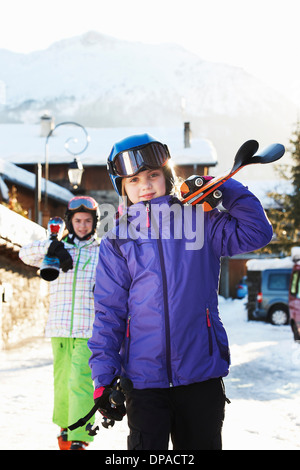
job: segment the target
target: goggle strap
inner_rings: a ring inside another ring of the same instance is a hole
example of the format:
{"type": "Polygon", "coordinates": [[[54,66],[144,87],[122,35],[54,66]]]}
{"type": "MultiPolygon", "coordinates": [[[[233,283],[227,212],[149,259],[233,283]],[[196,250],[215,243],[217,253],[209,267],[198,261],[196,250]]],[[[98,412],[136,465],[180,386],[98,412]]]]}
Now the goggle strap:
{"type": "Polygon", "coordinates": [[[109,173],[110,174],[116,176],[117,176],[117,175],[114,169],[114,166],[112,161],[108,161],[107,164],[107,169],[109,173]]]}
{"type": "Polygon", "coordinates": [[[91,208],[86,206],[82,204],[81,205],[75,208],[68,208],[69,211],[73,212],[77,211],[75,212],[80,212],[80,210],[81,208],[86,210],[89,211],[93,212],[94,210],[96,213],[97,209],[98,208],[91,208]]]}

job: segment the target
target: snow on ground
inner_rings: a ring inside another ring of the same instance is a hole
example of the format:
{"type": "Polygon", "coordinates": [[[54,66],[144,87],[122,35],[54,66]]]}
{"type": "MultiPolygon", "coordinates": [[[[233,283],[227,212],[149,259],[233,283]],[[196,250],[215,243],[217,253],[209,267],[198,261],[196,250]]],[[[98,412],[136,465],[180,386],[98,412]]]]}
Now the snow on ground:
{"type": "MultiPolygon", "coordinates": [[[[277,327],[261,322],[248,322],[245,307],[245,301],[220,298],[220,313],[228,333],[231,346],[232,365],[229,376],[224,379],[227,397],[232,401],[226,408],[223,436],[223,450],[300,450],[300,382],[299,378],[300,362],[300,344],[295,343],[289,326],[277,327]]],[[[49,339],[39,338],[20,347],[0,352],[0,399],[1,412],[0,449],[13,450],[21,449],[46,450],[57,450],[56,436],[59,429],[52,422],[53,387],[52,382],[52,353],[49,339]]],[[[127,430],[126,419],[109,430],[101,428],[93,443],[89,446],[89,450],[126,450],[127,430]]]]}

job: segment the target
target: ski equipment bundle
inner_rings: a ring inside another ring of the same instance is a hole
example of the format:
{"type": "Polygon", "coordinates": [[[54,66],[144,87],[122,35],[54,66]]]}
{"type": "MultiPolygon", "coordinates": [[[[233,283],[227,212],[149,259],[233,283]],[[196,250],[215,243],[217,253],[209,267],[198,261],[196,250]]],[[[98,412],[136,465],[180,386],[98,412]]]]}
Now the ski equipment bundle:
{"type": "Polygon", "coordinates": [[[204,211],[209,211],[216,207],[222,200],[222,192],[216,189],[233,176],[239,171],[246,166],[259,163],[262,164],[271,163],[280,159],[285,154],[285,149],[283,145],[278,143],[272,144],[258,152],[259,145],[256,140],[248,140],[240,147],[235,157],[232,168],[224,174],[214,178],[209,179],[206,177],[194,175],[190,177],[182,184],[180,189],[184,204],[189,204],[193,205],[198,204],[203,204],[204,211]]]}

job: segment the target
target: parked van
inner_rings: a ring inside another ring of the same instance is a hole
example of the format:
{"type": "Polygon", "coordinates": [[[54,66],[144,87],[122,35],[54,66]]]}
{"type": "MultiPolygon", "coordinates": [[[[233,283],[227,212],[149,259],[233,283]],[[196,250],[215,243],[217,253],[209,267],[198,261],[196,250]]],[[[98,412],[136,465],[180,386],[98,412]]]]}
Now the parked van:
{"type": "Polygon", "coordinates": [[[282,259],[264,259],[248,260],[247,265],[248,301],[247,303],[248,320],[263,320],[271,323],[275,325],[288,325],[290,320],[289,307],[289,288],[293,264],[290,257],[282,259]]]}
{"type": "Polygon", "coordinates": [[[300,341],[300,247],[296,247],[292,249],[291,257],[294,264],[291,279],[290,285],[289,298],[290,322],[295,341],[300,341]]]}

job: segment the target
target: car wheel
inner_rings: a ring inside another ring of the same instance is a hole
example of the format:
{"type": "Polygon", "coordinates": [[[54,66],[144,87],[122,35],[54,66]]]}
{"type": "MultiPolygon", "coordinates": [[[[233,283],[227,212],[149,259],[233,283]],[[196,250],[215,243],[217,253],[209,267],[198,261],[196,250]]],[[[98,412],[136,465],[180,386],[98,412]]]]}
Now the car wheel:
{"type": "Polygon", "coordinates": [[[289,316],[288,312],[286,308],[282,306],[278,306],[271,309],[269,316],[270,322],[274,325],[280,326],[283,325],[287,325],[289,321],[289,316]]]}

